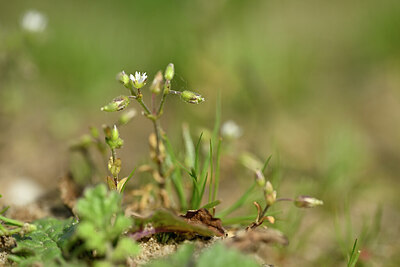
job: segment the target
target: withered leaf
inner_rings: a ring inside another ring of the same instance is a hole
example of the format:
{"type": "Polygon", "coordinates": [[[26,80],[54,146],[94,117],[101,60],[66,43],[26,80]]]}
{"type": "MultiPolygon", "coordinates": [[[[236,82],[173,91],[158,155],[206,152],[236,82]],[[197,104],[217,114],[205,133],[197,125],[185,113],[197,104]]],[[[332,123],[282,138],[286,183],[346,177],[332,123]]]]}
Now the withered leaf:
{"type": "Polygon", "coordinates": [[[207,209],[203,208],[202,208],[198,210],[190,210],[183,216],[182,216],[188,223],[196,225],[196,224],[205,226],[209,229],[215,232],[217,236],[223,236],[225,235],[225,231],[223,227],[222,228],[222,223],[220,219],[216,218],[213,217],[207,209]]]}
{"type": "Polygon", "coordinates": [[[168,232],[172,232],[179,233],[196,235],[204,237],[222,236],[223,235],[220,231],[213,227],[209,227],[205,224],[195,219],[189,219],[182,216],[177,216],[166,210],[158,210],[151,215],[146,217],[144,217],[133,215],[137,227],[131,237],[137,240],[150,236],[157,233],[168,232]],[[143,228],[147,224],[151,224],[151,228],[143,228]]]}

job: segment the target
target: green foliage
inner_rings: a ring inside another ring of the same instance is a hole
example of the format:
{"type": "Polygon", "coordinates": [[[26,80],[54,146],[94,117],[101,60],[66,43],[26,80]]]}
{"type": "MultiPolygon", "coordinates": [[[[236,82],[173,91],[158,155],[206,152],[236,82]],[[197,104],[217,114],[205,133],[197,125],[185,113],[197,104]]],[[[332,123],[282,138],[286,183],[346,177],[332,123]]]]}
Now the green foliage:
{"type": "Polygon", "coordinates": [[[34,224],[37,228],[37,230],[23,236],[15,235],[15,238],[17,242],[17,246],[12,251],[13,254],[9,256],[9,259],[15,262],[20,266],[30,266],[36,263],[42,263],[48,266],[56,266],[57,264],[65,263],[62,254],[62,249],[65,244],[72,235],[76,226],[76,222],[72,219],[63,220],[59,220],[52,218],[48,218],[35,221],[34,224]]]}
{"type": "Polygon", "coordinates": [[[186,266],[203,267],[217,267],[221,266],[244,267],[253,267],[260,266],[255,260],[248,256],[242,254],[235,250],[227,248],[222,244],[218,243],[205,250],[195,259],[194,252],[195,248],[193,244],[187,244],[180,247],[176,253],[167,258],[154,261],[146,265],[146,267],[164,267],[171,266],[182,267],[186,266]]]}
{"type": "Polygon", "coordinates": [[[124,260],[129,256],[137,255],[139,251],[139,246],[131,239],[123,236],[123,234],[133,223],[131,219],[124,216],[120,205],[121,199],[121,195],[114,191],[108,193],[105,185],[102,184],[94,188],[87,190],[83,198],[78,201],[77,206],[77,211],[79,218],[79,222],[73,219],[63,220],[59,220],[52,218],[38,220],[33,223],[38,229],[23,236],[15,236],[17,243],[17,247],[12,250],[13,254],[8,257],[21,266],[30,266],[36,263],[48,266],[57,266],[61,265],[76,266],[83,265],[79,259],[86,258],[93,259],[96,266],[114,266],[115,264],[124,260]],[[95,255],[92,251],[96,251],[95,255]]]}
{"type": "MultiPolygon", "coordinates": [[[[123,243],[127,244],[128,240],[120,239],[122,234],[133,224],[132,220],[124,215],[120,205],[121,201],[121,195],[114,191],[109,192],[104,184],[97,185],[97,187],[87,190],[84,198],[77,203],[77,212],[80,219],[81,220],[77,228],[76,234],[78,238],[83,239],[85,250],[96,250],[97,254],[101,256],[106,254],[115,246],[116,248],[114,252],[119,256],[114,256],[120,258],[122,252],[125,251],[125,256],[133,255],[137,253],[137,249],[133,249],[128,251],[122,250],[120,247],[119,241],[124,240],[123,243]]],[[[136,246],[132,242],[128,247],[132,248],[136,246]]]]}
{"type": "Polygon", "coordinates": [[[353,245],[353,247],[349,256],[348,262],[347,266],[350,267],[355,267],[356,264],[358,260],[359,256],[361,252],[362,251],[358,250],[357,243],[358,240],[356,238],[353,245]]]}

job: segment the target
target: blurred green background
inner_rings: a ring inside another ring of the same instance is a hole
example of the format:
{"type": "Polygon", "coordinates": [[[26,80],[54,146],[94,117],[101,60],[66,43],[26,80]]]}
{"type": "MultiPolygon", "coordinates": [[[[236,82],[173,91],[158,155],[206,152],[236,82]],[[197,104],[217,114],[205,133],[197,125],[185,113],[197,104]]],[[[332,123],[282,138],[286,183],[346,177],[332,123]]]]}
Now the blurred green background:
{"type": "MultiPolygon", "coordinates": [[[[100,112],[99,108],[115,96],[126,92],[114,79],[119,71],[145,71],[151,77],[170,62],[175,64],[176,74],[173,84],[175,90],[191,90],[199,92],[207,99],[204,104],[191,106],[174,99],[168,101],[162,123],[175,143],[180,141],[181,122],[188,122],[194,133],[213,126],[217,94],[222,93],[222,121],[233,120],[243,129],[243,134],[235,145],[262,158],[273,154],[271,174],[279,181],[279,193],[285,197],[305,193],[324,199],[325,205],[317,210],[288,210],[276,225],[289,236],[291,243],[288,248],[274,250],[271,263],[282,266],[336,266],[345,262],[345,254],[356,237],[361,238],[361,265],[366,266],[398,266],[400,262],[400,198],[399,194],[400,146],[400,1],[318,1],[314,0],[296,1],[231,1],[225,0],[203,1],[0,1],[0,192],[6,197],[6,187],[19,179],[33,180],[43,187],[55,188],[59,177],[65,173],[68,160],[68,146],[71,140],[87,132],[87,127],[113,121],[117,117],[100,112]],[[34,9],[44,16],[46,22],[42,29],[30,29],[22,24],[24,13],[34,9]]],[[[127,144],[121,152],[131,165],[144,160],[148,155],[147,138],[152,124],[139,116],[121,133],[127,144]]],[[[230,171],[229,162],[222,169],[221,199],[228,198],[232,189],[240,193],[254,179],[251,173],[230,171]]]]}

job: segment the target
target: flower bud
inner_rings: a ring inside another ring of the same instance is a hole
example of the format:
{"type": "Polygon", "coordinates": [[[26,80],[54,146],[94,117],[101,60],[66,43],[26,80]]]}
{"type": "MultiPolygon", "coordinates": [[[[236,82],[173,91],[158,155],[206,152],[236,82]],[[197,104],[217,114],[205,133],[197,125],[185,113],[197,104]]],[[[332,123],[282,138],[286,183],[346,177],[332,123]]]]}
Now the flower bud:
{"type": "Polygon", "coordinates": [[[119,137],[119,133],[117,128],[114,124],[114,126],[112,129],[108,126],[105,126],[104,129],[105,136],[105,140],[108,146],[112,149],[116,149],[121,148],[123,144],[123,140],[119,137]]]}
{"type": "Polygon", "coordinates": [[[166,68],[164,76],[166,80],[172,80],[174,76],[174,64],[170,63],[171,64],[168,64],[167,68],[166,68]]]}
{"type": "Polygon", "coordinates": [[[114,98],[110,103],[105,106],[104,106],[100,109],[103,111],[110,112],[119,111],[124,109],[129,105],[130,101],[129,97],[125,96],[121,96],[114,98]]]}
{"type": "Polygon", "coordinates": [[[119,133],[117,128],[115,124],[113,128],[111,131],[111,140],[114,141],[118,140],[119,136],[119,133]]]}
{"type": "Polygon", "coordinates": [[[103,127],[102,125],[105,136],[106,139],[111,139],[111,128],[109,126],[103,125],[103,127]]]}
{"type": "Polygon", "coordinates": [[[274,190],[272,185],[270,181],[267,181],[265,184],[264,191],[265,189],[266,194],[271,194],[274,190]]]}
{"type": "Polygon", "coordinates": [[[130,122],[136,115],[136,110],[132,108],[123,113],[120,117],[118,121],[118,122],[120,125],[124,125],[130,122]]]}
{"type": "Polygon", "coordinates": [[[161,85],[163,81],[163,77],[161,71],[159,71],[154,78],[154,79],[150,87],[150,91],[155,94],[160,94],[161,90],[161,85]]]}
{"type": "Polygon", "coordinates": [[[258,185],[262,188],[265,186],[265,178],[262,172],[260,171],[262,170],[256,170],[255,175],[255,179],[258,185]]]}
{"type": "Polygon", "coordinates": [[[130,79],[128,75],[123,71],[121,72],[117,75],[117,80],[121,83],[127,88],[131,87],[130,86],[130,79]]]}
{"type": "Polygon", "coordinates": [[[320,200],[309,196],[299,196],[295,199],[294,203],[296,207],[303,208],[312,208],[318,206],[323,205],[323,201],[320,200]]]}
{"type": "Polygon", "coordinates": [[[266,204],[269,206],[273,205],[276,201],[277,193],[278,192],[274,191],[271,193],[265,193],[265,196],[266,204]]]}
{"type": "Polygon", "coordinates": [[[189,91],[183,91],[181,94],[181,99],[186,102],[189,103],[194,104],[198,104],[204,101],[204,98],[200,95],[196,93],[189,91]]]}

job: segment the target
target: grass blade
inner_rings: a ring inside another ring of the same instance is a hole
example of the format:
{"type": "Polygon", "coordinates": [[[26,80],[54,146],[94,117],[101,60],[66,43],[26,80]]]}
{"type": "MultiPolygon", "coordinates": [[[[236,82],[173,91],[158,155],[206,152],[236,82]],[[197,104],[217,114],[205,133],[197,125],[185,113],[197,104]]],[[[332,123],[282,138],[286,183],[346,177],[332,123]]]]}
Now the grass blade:
{"type": "Polygon", "coordinates": [[[170,158],[174,169],[173,173],[171,174],[171,178],[179,200],[181,209],[183,210],[187,209],[186,198],[183,185],[181,172],[179,164],[173,151],[173,149],[171,143],[170,143],[168,138],[164,134],[164,139],[166,150],[166,152],[170,158]]]}
{"type": "Polygon", "coordinates": [[[122,194],[124,192],[126,185],[133,176],[136,170],[136,168],[134,168],[132,172],[131,172],[127,178],[126,182],[124,183],[121,189],[120,193],[122,194]]]}
{"type": "Polygon", "coordinates": [[[270,155],[265,162],[261,171],[263,174],[265,171],[265,170],[269,163],[272,156],[273,155],[270,155]]]}
{"type": "Polygon", "coordinates": [[[220,200],[216,200],[214,201],[209,203],[201,207],[202,208],[206,209],[210,209],[213,208],[221,203],[221,202],[220,200]]]}
{"type": "Polygon", "coordinates": [[[194,169],[196,174],[200,173],[199,172],[199,156],[200,146],[203,134],[203,132],[201,133],[195,148],[195,156],[194,169]]]}
{"type": "Polygon", "coordinates": [[[356,264],[360,255],[361,251],[359,250],[357,250],[357,244],[358,240],[356,238],[351,252],[347,266],[350,267],[355,267],[356,264]]]}
{"type": "Polygon", "coordinates": [[[187,124],[183,124],[182,129],[182,133],[184,141],[186,153],[185,156],[185,164],[191,169],[193,169],[195,166],[196,157],[195,154],[195,149],[193,141],[191,137],[189,127],[187,124]]]}

